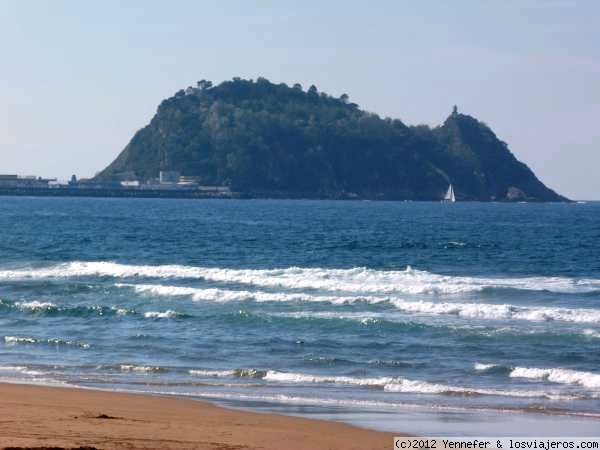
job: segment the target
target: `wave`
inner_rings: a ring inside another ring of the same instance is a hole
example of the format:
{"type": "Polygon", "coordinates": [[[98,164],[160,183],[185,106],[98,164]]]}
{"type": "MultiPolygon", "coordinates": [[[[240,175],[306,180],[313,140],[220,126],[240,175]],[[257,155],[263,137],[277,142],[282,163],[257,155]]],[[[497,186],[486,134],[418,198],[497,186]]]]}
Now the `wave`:
{"type": "Polygon", "coordinates": [[[347,312],[321,311],[317,312],[313,311],[296,311],[294,312],[271,313],[265,314],[269,317],[276,317],[296,319],[310,319],[337,320],[358,322],[364,325],[375,325],[383,322],[398,323],[405,323],[405,317],[399,317],[397,318],[390,314],[369,312],[347,312]]]}
{"type": "Polygon", "coordinates": [[[160,312],[152,311],[146,312],[142,315],[146,318],[155,319],[163,319],[178,318],[183,316],[183,315],[175,311],[171,310],[166,310],[168,311],[160,312]]]}
{"type": "Polygon", "coordinates": [[[24,302],[16,302],[15,305],[18,309],[31,311],[36,312],[56,311],[58,307],[56,304],[50,302],[30,301],[24,302]]]}
{"type": "Polygon", "coordinates": [[[498,374],[505,375],[510,373],[513,369],[513,367],[508,365],[488,363],[474,363],[473,369],[478,372],[488,374],[498,374]]]}
{"type": "Polygon", "coordinates": [[[462,317],[477,319],[506,320],[519,320],[539,322],[544,321],[558,321],[578,323],[600,323],[600,309],[586,309],[582,308],[576,309],[556,307],[524,307],[506,304],[463,303],[416,301],[391,300],[392,304],[398,309],[405,312],[441,315],[454,315],[462,317]]]}
{"type": "Polygon", "coordinates": [[[148,284],[134,284],[116,283],[116,287],[132,288],[136,293],[147,294],[170,297],[188,297],[195,301],[205,301],[226,302],[243,301],[266,302],[324,302],[334,304],[347,304],[362,301],[370,303],[381,303],[386,301],[386,298],[358,296],[340,296],[314,295],[298,293],[276,293],[260,291],[232,290],[213,288],[196,288],[164,285],[148,284]]]}
{"type": "Polygon", "coordinates": [[[600,414],[590,411],[575,411],[562,409],[519,407],[510,408],[502,407],[475,407],[471,405],[463,406],[440,404],[428,404],[358,399],[346,398],[334,398],[303,396],[297,396],[285,394],[245,394],[234,392],[221,392],[217,393],[203,392],[190,392],[155,390],[150,391],[146,390],[114,389],[112,391],[123,392],[175,396],[203,398],[217,400],[227,400],[261,402],[322,406],[339,406],[355,408],[363,408],[376,411],[405,409],[414,410],[463,412],[478,413],[516,413],[520,414],[529,412],[580,417],[600,418],[600,414]]]}
{"type": "MultiPolygon", "coordinates": [[[[561,399],[573,399],[578,397],[551,392],[490,389],[455,386],[429,382],[421,380],[414,380],[398,377],[386,377],[364,378],[345,376],[316,375],[299,373],[283,372],[272,370],[263,371],[254,369],[236,369],[232,370],[189,370],[190,375],[205,377],[245,377],[258,378],[268,382],[273,382],[291,384],[335,384],[379,388],[389,392],[411,393],[422,394],[477,395],[503,396],[527,398],[545,398],[554,400],[561,399]]],[[[592,388],[600,386],[600,375],[563,369],[538,369],[516,368],[512,369],[502,365],[476,363],[475,369],[481,371],[495,370],[510,371],[510,377],[546,378],[550,381],[581,384],[585,387],[592,388]]]]}
{"type": "Polygon", "coordinates": [[[583,331],[583,335],[587,337],[594,338],[600,338],[600,331],[595,330],[591,329],[586,329],[584,330],[583,331]]]}
{"type": "Polygon", "coordinates": [[[189,374],[194,376],[207,377],[231,377],[235,376],[235,371],[231,370],[189,370],[189,374]]]}
{"type": "Polygon", "coordinates": [[[514,391],[455,386],[435,383],[419,380],[414,380],[396,377],[360,378],[341,376],[322,376],[268,371],[263,380],[290,383],[320,383],[354,385],[372,387],[380,387],[387,392],[425,394],[472,395],[506,396],[513,397],[538,398],[559,399],[572,397],[554,393],[535,391],[514,391]]]}
{"type": "Polygon", "coordinates": [[[265,371],[254,369],[244,369],[222,370],[205,370],[193,369],[189,370],[189,374],[194,376],[209,377],[227,377],[250,378],[256,378],[261,379],[265,376],[267,372],[265,371]]]}
{"type": "Polygon", "coordinates": [[[79,306],[65,307],[49,302],[32,301],[14,302],[2,301],[1,305],[7,308],[13,308],[21,311],[38,314],[53,315],[63,315],[79,317],[94,316],[113,316],[140,315],[145,318],[150,319],[182,318],[189,317],[187,314],[169,310],[163,312],[157,311],[152,311],[140,313],[132,309],[96,305],[90,306],[79,306]]]}
{"type": "Polygon", "coordinates": [[[141,366],[129,364],[123,364],[118,367],[122,372],[126,372],[149,373],[163,373],[169,371],[165,368],[156,366],[141,366]]]}
{"type": "Polygon", "coordinates": [[[37,376],[44,375],[44,373],[39,371],[33,370],[30,369],[24,366],[0,366],[0,373],[4,374],[8,372],[9,373],[15,373],[27,375],[32,376],[37,376]]]}
{"type": "MultiPolygon", "coordinates": [[[[300,302],[318,301],[332,303],[350,303],[365,299],[365,297],[316,296],[307,294],[281,293],[273,293],[260,291],[228,290],[213,288],[202,289],[186,287],[150,284],[131,284],[117,283],[115,287],[129,287],[134,289],[138,293],[144,293],[162,296],[185,297],[189,297],[196,301],[214,301],[219,302],[240,301],[273,302],[299,301],[300,302]]],[[[372,298],[373,302],[378,299],[372,298]]],[[[384,298],[378,301],[384,301],[384,298]]]]}
{"type": "Polygon", "coordinates": [[[33,344],[37,342],[39,342],[35,339],[27,337],[8,336],[4,336],[4,340],[6,344],[19,344],[23,343],[28,344],[33,344]]]}
{"type": "Polygon", "coordinates": [[[65,340],[56,338],[50,339],[38,339],[30,337],[10,336],[5,336],[4,338],[5,344],[9,345],[28,344],[60,345],[69,346],[79,347],[84,349],[88,349],[92,346],[90,344],[76,341],[65,340]]]}
{"type": "Polygon", "coordinates": [[[42,315],[63,315],[79,317],[86,316],[101,316],[120,315],[135,314],[136,312],[129,309],[97,305],[61,306],[51,302],[31,301],[21,301],[17,302],[5,301],[0,301],[0,306],[9,309],[15,309],[20,311],[42,315]]]}
{"type": "Polygon", "coordinates": [[[490,371],[500,366],[496,364],[476,363],[474,365],[474,369],[477,371],[490,371]]]}
{"type": "Polygon", "coordinates": [[[397,409],[401,408],[420,409],[446,410],[453,411],[477,411],[486,409],[467,407],[469,408],[441,405],[428,405],[404,403],[399,403],[386,401],[364,400],[341,398],[330,398],[303,396],[295,396],[284,394],[265,395],[253,394],[245,394],[234,392],[221,392],[217,393],[203,392],[186,392],[176,391],[154,390],[111,389],[117,392],[163,395],[203,398],[218,400],[228,399],[237,401],[270,402],[277,403],[322,406],[341,406],[358,408],[397,409]]]}
{"type": "Polygon", "coordinates": [[[283,372],[272,370],[263,371],[252,369],[237,369],[233,370],[190,370],[189,374],[205,377],[246,377],[259,378],[264,381],[287,384],[332,384],[347,385],[381,389],[387,392],[423,394],[440,394],[473,396],[478,395],[501,396],[528,398],[543,398],[555,400],[560,399],[574,399],[575,397],[553,392],[486,389],[471,387],[464,387],[433,383],[421,380],[414,380],[398,377],[386,377],[364,378],[345,376],[314,375],[299,373],[283,372]]]}
{"type": "Polygon", "coordinates": [[[348,269],[303,268],[295,267],[280,269],[235,269],[170,265],[131,265],[108,262],[71,262],[48,267],[0,271],[0,279],[27,279],[85,277],[95,276],[121,278],[199,279],[216,282],[235,283],[274,288],[299,289],[315,289],[338,292],[425,294],[448,295],[480,291],[492,288],[506,288],[533,291],[548,291],[562,293],[584,293],[600,291],[600,280],[552,277],[490,278],[441,275],[408,267],[404,270],[378,270],[361,267],[348,269]]]}
{"type": "MultiPolygon", "coordinates": [[[[398,310],[407,313],[413,313],[433,315],[452,315],[466,318],[496,320],[519,320],[539,322],[544,321],[558,321],[578,323],[600,323],[600,309],[576,309],[556,307],[528,307],[504,304],[415,301],[403,300],[391,297],[357,296],[335,296],[283,293],[274,293],[261,291],[227,290],[214,288],[206,289],[175,286],[147,284],[129,284],[117,283],[117,287],[132,287],[136,292],[163,296],[188,297],[195,301],[214,301],[218,302],[239,301],[272,302],[324,302],[332,304],[350,304],[360,302],[372,304],[389,303],[398,310]]],[[[366,325],[380,318],[374,318],[359,319],[366,325]]]]}
{"type": "Polygon", "coordinates": [[[600,374],[589,372],[558,368],[551,368],[547,369],[541,368],[537,368],[515,367],[510,373],[510,377],[518,378],[537,379],[546,380],[554,383],[579,385],[589,389],[596,390],[600,389],[600,374]]]}

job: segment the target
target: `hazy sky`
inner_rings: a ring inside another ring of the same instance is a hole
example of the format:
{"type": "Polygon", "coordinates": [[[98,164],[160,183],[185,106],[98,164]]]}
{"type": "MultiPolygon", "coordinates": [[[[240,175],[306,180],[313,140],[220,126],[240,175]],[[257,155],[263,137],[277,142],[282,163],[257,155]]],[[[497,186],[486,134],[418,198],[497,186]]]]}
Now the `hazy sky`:
{"type": "Polygon", "coordinates": [[[572,198],[600,199],[600,0],[397,1],[161,1],[58,1],[0,0],[0,172],[52,176],[91,176],[112,161],[136,131],[149,121],[161,100],[204,77],[216,83],[237,76],[252,78],[264,76],[275,82],[311,84],[335,96],[345,92],[364,109],[400,119],[409,124],[440,124],[456,102],[461,112],[470,114],[487,123],[521,160],[528,164],[547,185],[572,198]]]}

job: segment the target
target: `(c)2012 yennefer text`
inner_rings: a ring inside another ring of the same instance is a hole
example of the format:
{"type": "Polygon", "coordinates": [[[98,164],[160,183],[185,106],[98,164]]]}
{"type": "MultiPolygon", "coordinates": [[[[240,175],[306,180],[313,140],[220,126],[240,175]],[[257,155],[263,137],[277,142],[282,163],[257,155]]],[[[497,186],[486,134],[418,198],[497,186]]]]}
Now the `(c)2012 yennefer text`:
{"type": "Polygon", "coordinates": [[[498,449],[523,450],[578,450],[600,449],[600,438],[543,438],[521,437],[479,438],[416,438],[412,439],[400,438],[394,438],[394,449],[407,450],[418,449],[461,450],[465,449],[469,450],[498,449]]]}

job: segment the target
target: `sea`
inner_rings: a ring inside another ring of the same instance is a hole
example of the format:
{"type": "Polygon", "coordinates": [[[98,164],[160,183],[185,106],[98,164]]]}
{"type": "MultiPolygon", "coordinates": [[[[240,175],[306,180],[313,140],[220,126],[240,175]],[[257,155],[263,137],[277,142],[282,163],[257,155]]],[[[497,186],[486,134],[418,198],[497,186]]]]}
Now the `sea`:
{"type": "Polygon", "coordinates": [[[211,200],[0,197],[0,381],[170,395],[208,401],[234,408],[341,421],[375,429],[429,435],[559,435],[600,436],[600,203],[534,204],[271,200],[211,200]]]}

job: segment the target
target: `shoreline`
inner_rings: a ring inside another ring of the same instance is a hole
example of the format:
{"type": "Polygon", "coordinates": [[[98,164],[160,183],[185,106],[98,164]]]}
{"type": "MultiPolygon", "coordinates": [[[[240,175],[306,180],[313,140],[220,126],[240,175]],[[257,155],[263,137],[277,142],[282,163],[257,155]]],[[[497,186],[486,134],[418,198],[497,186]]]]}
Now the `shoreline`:
{"type": "Polygon", "coordinates": [[[114,392],[68,386],[64,387],[0,382],[0,447],[33,448],[38,447],[116,449],[122,448],[139,449],[209,449],[232,450],[251,449],[278,450],[389,449],[393,444],[393,437],[406,434],[375,431],[341,423],[258,412],[251,412],[217,406],[207,401],[147,394],[114,392]]]}

